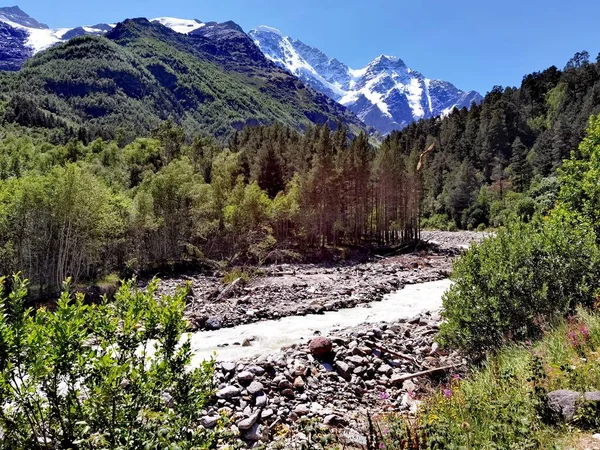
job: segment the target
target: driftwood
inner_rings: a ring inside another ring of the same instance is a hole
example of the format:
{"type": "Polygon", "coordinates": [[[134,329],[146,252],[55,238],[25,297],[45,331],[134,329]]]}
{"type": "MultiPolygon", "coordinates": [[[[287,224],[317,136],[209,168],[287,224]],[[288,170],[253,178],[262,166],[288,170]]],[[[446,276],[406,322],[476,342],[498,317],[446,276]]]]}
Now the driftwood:
{"type": "Polygon", "coordinates": [[[231,293],[240,285],[242,284],[242,278],[238,278],[234,281],[221,292],[218,296],[216,300],[219,301],[228,298],[231,293]]]}
{"type": "Polygon", "coordinates": [[[414,364],[419,367],[422,367],[422,364],[420,363],[415,359],[407,355],[402,354],[383,347],[377,344],[373,343],[372,343],[367,344],[367,345],[384,353],[387,353],[391,355],[410,362],[414,364]]]}
{"type": "Polygon", "coordinates": [[[393,381],[399,383],[416,378],[435,374],[443,372],[461,367],[464,364],[454,364],[454,365],[439,367],[412,374],[408,374],[398,378],[393,381]]]}

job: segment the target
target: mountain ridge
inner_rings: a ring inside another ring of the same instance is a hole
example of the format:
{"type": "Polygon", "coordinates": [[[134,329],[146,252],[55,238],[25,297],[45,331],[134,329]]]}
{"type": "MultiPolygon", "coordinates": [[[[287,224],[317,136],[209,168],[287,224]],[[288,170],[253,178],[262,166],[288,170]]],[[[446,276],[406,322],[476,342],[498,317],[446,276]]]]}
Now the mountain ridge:
{"type": "Polygon", "coordinates": [[[446,81],[429,79],[406,65],[403,60],[396,56],[380,55],[363,68],[354,69],[335,58],[331,58],[320,50],[288,36],[276,28],[262,25],[252,30],[248,33],[266,56],[281,67],[286,69],[315,88],[347,107],[368,125],[375,127],[384,134],[400,129],[417,120],[446,114],[455,108],[470,107],[471,103],[479,103],[483,97],[475,91],[463,91],[446,81]]]}

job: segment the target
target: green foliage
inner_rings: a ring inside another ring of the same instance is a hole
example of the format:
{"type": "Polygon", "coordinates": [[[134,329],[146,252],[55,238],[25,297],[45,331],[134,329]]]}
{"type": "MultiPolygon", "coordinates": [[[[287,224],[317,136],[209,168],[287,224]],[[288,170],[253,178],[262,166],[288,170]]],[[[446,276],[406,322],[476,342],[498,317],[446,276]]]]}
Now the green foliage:
{"type": "Polygon", "coordinates": [[[495,87],[487,94],[481,105],[474,105],[469,109],[455,110],[445,117],[419,121],[389,135],[383,143],[394,142],[400,154],[409,156],[415,149],[422,150],[435,141],[436,149],[426,157],[422,172],[424,185],[422,214],[426,218],[441,214],[454,221],[459,228],[477,228],[477,222],[500,226],[514,213],[512,205],[508,204],[506,197],[517,193],[532,197],[536,202],[536,210],[549,210],[555,198],[537,198],[530,190],[539,188],[540,179],[553,179],[562,163],[583,139],[590,115],[600,113],[600,61],[591,63],[580,56],[574,58],[579,63],[571,64],[562,72],[555,67],[525,76],[519,89],[495,87]],[[481,209],[478,194],[482,186],[494,194],[489,197],[490,210],[481,209]]]}
{"type": "Polygon", "coordinates": [[[469,352],[474,356],[491,349],[497,349],[510,340],[522,340],[539,337],[545,323],[568,313],[581,304],[590,305],[590,299],[597,285],[597,273],[599,258],[593,229],[564,214],[557,213],[548,219],[537,219],[528,224],[518,221],[511,222],[494,236],[471,248],[465,255],[455,262],[452,277],[454,284],[445,295],[443,315],[446,320],[441,329],[440,341],[447,345],[458,347],[469,352]]]}
{"type": "Polygon", "coordinates": [[[567,448],[568,432],[574,427],[583,430],[598,431],[598,410],[590,404],[581,405],[570,430],[553,423],[546,410],[547,393],[559,389],[569,389],[581,392],[597,390],[600,380],[598,353],[600,346],[600,315],[580,309],[575,317],[558,323],[553,329],[547,330],[543,340],[533,345],[509,346],[487,361],[482,367],[476,368],[465,378],[454,376],[426,400],[415,419],[398,416],[387,416],[379,422],[381,448],[404,448],[401,444],[411,437],[419,436],[419,445],[405,448],[433,449],[472,449],[497,448],[549,450],[567,448]]]}
{"type": "Polygon", "coordinates": [[[0,296],[0,368],[0,397],[3,403],[0,415],[0,427],[4,434],[0,448],[11,449],[72,448],[86,449],[193,448],[208,448],[214,440],[214,433],[205,432],[199,424],[199,414],[211,394],[213,363],[207,362],[197,369],[189,370],[191,351],[189,341],[182,341],[181,337],[186,328],[183,318],[186,292],[180,289],[172,296],[157,297],[158,280],[153,281],[146,290],[137,289],[134,282],[124,282],[111,303],[105,301],[98,305],[85,305],[81,294],[72,299],[66,288],[52,313],[44,308],[34,311],[23,308],[27,290],[27,282],[16,276],[10,280],[11,289],[0,296]]]}
{"type": "Polygon", "coordinates": [[[600,115],[591,117],[587,135],[579,147],[578,152],[573,152],[571,159],[566,161],[560,171],[559,181],[561,186],[559,198],[562,207],[577,214],[594,225],[596,232],[600,231],[600,187],[597,182],[600,176],[600,115]]]}

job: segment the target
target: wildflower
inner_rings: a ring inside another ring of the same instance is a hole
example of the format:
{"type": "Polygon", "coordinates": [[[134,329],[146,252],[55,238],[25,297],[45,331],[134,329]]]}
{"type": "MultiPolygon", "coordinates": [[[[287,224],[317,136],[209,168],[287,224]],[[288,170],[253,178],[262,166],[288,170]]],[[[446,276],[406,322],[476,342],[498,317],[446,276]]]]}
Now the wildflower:
{"type": "Polygon", "coordinates": [[[385,449],[386,447],[384,443],[380,443],[379,446],[380,449],[385,449]]]}
{"type": "Polygon", "coordinates": [[[453,393],[453,391],[452,390],[447,388],[448,389],[444,389],[443,392],[444,396],[449,399],[450,398],[452,397],[453,393]]]}
{"type": "Polygon", "coordinates": [[[381,400],[385,400],[389,399],[389,394],[387,392],[383,391],[379,393],[379,399],[381,400]]]}
{"type": "Polygon", "coordinates": [[[415,397],[415,392],[412,390],[411,390],[407,392],[408,397],[412,399],[416,398],[415,397]]]}
{"type": "Polygon", "coordinates": [[[460,381],[461,379],[460,373],[459,375],[458,373],[453,375],[453,380],[456,381],[460,381]]]}

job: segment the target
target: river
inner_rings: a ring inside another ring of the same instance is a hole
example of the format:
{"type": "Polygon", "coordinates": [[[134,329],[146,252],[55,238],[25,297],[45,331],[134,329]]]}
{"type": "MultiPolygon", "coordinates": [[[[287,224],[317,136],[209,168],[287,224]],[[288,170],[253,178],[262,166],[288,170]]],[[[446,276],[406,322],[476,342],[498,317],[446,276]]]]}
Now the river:
{"type": "Polygon", "coordinates": [[[277,352],[283,347],[306,342],[317,333],[327,335],[341,328],[346,328],[366,323],[390,322],[413,317],[425,311],[437,311],[442,307],[442,295],[451,285],[450,279],[407,286],[385,297],[383,301],[348,309],[328,312],[320,315],[292,316],[277,320],[271,320],[212,331],[203,331],[190,334],[193,354],[192,365],[195,366],[214,355],[218,361],[233,361],[277,352]],[[246,340],[251,340],[251,346],[245,347],[233,343],[241,344],[246,340]],[[229,345],[222,347],[223,343],[229,345]]]}

